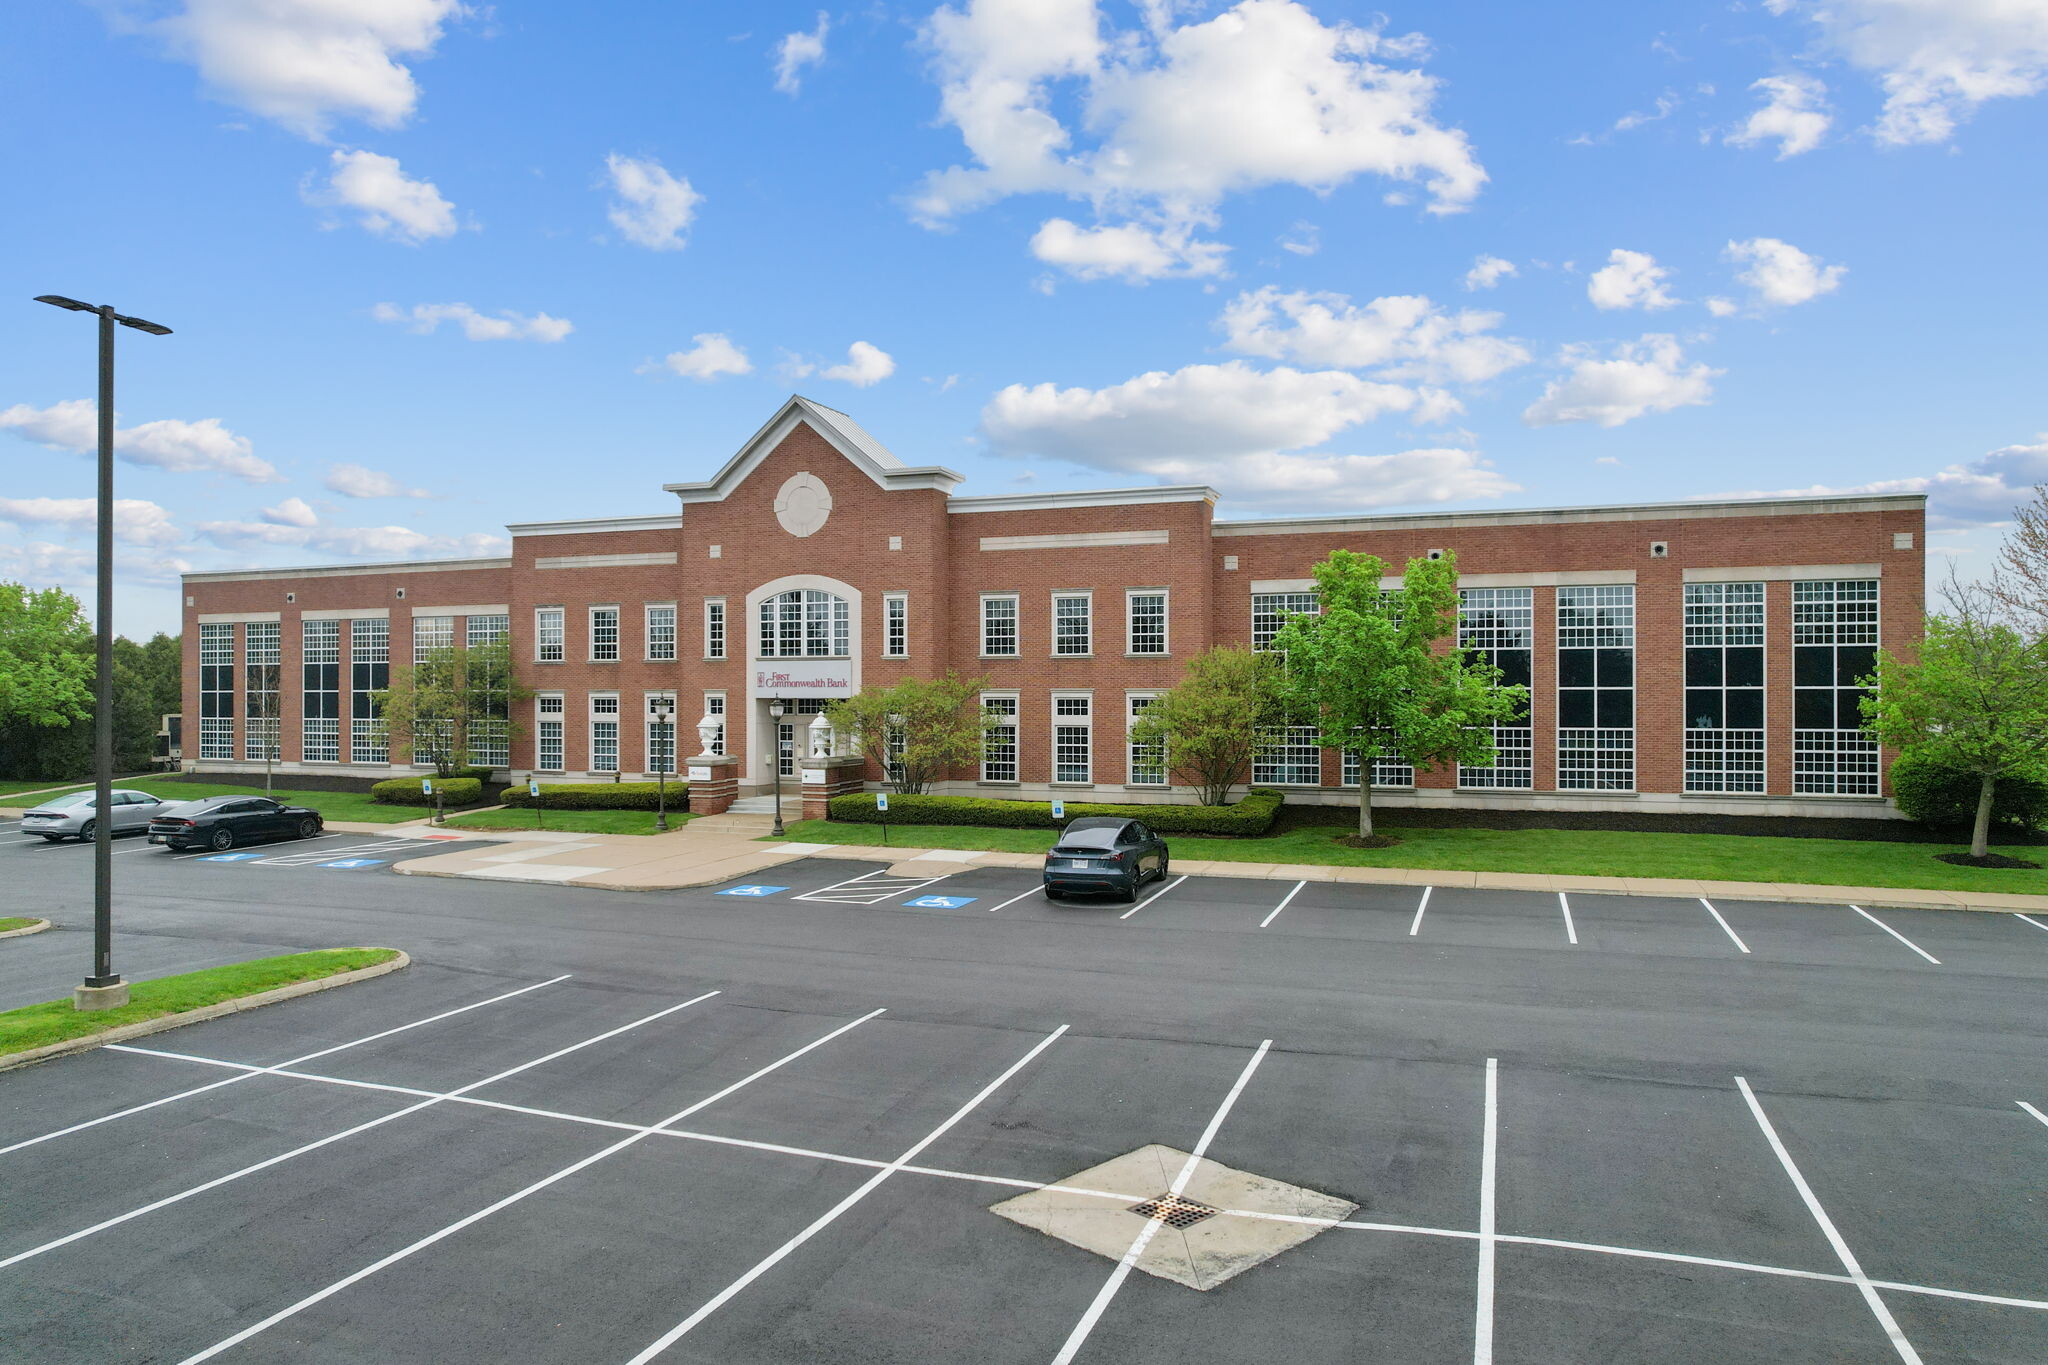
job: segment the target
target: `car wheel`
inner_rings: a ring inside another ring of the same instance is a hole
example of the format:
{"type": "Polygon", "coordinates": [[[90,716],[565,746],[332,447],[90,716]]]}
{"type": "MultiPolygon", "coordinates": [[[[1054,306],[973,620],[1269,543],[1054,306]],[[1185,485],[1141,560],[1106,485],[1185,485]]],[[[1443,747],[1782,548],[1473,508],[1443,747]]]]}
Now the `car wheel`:
{"type": "Polygon", "coordinates": [[[218,828],[212,834],[209,841],[211,847],[218,851],[224,851],[234,847],[235,837],[232,831],[226,828],[218,828]]]}
{"type": "Polygon", "coordinates": [[[1135,901],[1138,897],[1141,879],[1134,874],[1124,885],[1121,889],[1122,898],[1128,901],[1135,901]]]}
{"type": "Polygon", "coordinates": [[[92,842],[96,832],[96,821],[88,820],[81,827],[77,837],[82,842],[92,842]]]}
{"type": "Polygon", "coordinates": [[[1157,879],[1163,881],[1169,876],[1169,860],[1163,856],[1158,868],[1157,879]]]}
{"type": "Polygon", "coordinates": [[[300,820],[297,827],[298,837],[302,839],[310,839],[318,836],[321,832],[321,822],[315,817],[305,817],[300,820]]]}

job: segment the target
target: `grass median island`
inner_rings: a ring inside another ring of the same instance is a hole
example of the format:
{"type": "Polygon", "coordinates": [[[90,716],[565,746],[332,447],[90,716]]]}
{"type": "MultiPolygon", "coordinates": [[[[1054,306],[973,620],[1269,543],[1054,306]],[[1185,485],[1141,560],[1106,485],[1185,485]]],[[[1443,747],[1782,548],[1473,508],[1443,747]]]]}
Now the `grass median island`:
{"type": "MultiPolygon", "coordinates": [[[[657,833],[655,812],[634,810],[543,810],[537,814],[534,810],[505,808],[448,816],[443,828],[473,828],[499,830],[544,830],[589,833],[652,835],[657,833]]],[[[667,816],[672,831],[693,817],[689,813],[671,810],[667,816]]]]}
{"type": "Polygon", "coordinates": [[[114,1010],[77,1011],[68,998],[0,1012],[0,1057],[253,995],[289,985],[388,962],[399,955],[390,948],[339,948],[278,956],[130,984],[130,1004],[114,1010]]]}
{"type": "Polygon", "coordinates": [[[33,917],[0,917],[0,935],[13,930],[26,928],[37,923],[39,918],[33,917]]]}
{"type": "MultiPolygon", "coordinates": [[[[281,783],[269,795],[273,799],[289,805],[309,807],[319,812],[324,820],[390,824],[416,820],[431,815],[432,809],[373,803],[368,793],[292,790],[281,783]]],[[[203,783],[161,778],[143,778],[132,780],[116,780],[115,787],[148,792],[168,802],[194,801],[217,796],[265,796],[261,786],[203,783]]],[[[29,803],[36,804],[62,793],[52,792],[29,803]]],[[[66,790],[91,790],[87,787],[73,787],[66,790]]]]}
{"type": "MultiPolygon", "coordinates": [[[[1765,882],[2048,895],[2048,870],[1982,869],[1939,862],[1936,855],[1956,851],[1957,845],[1758,836],[1586,830],[1385,827],[1402,842],[1387,849],[1352,849],[1336,842],[1347,831],[1335,826],[1298,828],[1266,837],[1227,839],[1175,836],[1168,839],[1174,859],[1578,875],[1765,882]]],[[[930,825],[890,826],[889,842],[902,847],[1042,852],[1052,846],[1051,832],[930,825]]],[[[880,826],[803,820],[787,827],[790,840],[873,846],[882,842],[880,826]]]]}

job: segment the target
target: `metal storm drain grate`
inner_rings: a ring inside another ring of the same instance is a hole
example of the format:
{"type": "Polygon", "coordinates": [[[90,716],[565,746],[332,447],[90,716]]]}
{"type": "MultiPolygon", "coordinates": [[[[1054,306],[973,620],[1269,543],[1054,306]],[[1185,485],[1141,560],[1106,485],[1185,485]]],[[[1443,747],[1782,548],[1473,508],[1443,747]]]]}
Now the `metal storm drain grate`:
{"type": "Polygon", "coordinates": [[[1143,1217],[1157,1219],[1176,1229],[1185,1229],[1216,1215],[1220,1210],[1206,1204],[1168,1193],[1132,1206],[1128,1210],[1143,1217]]]}

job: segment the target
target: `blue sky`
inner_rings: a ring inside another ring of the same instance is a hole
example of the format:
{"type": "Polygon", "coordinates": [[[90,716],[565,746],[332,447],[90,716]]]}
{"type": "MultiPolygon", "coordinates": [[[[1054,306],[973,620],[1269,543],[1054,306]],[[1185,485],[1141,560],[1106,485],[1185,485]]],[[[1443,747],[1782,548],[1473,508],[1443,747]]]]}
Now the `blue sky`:
{"type": "Polygon", "coordinates": [[[2048,137],[2048,0],[1860,0],[1514,6],[985,0],[840,9],[772,5],[116,0],[0,10],[0,147],[12,191],[0,242],[0,575],[89,590],[92,326],[28,301],[44,291],[109,302],[177,329],[168,339],[121,333],[122,629],[175,628],[177,569],[491,554],[507,521],[669,511],[660,483],[706,476],[793,390],[850,412],[907,461],[956,467],[972,492],[1207,481],[1226,516],[1677,499],[1752,491],[1923,488],[1933,496],[1935,552],[1987,561],[2008,508],[2048,474],[2040,152],[2048,137]]]}

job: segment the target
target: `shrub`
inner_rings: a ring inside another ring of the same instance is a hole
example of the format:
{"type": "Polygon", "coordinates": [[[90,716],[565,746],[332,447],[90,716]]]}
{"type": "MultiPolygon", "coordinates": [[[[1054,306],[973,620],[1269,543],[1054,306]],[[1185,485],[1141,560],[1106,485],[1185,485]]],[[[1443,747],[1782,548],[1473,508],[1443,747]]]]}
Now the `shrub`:
{"type": "MultiPolygon", "coordinates": [[[[1931,826],[1969,828],[1974,822],[1981,781],[1977,774],[1937,763],[1910,749],[1903,752],[1892,765],[1890,776],[1897,805],[1909,818],[1931,826]]],[[[2048,773],[2025,777],[2001,777],[1995,786],[1992,826],[2023,830],[2048,827],[2048,773]]]]}
{"type": "MultiPolygon", "coordinates": [[[[507,807],[531,808],[537,805],[543,810],[656,810],[659,805],[659,785],[655,782],[632,782],[559,783],[542,785],[542,798],[537,802],[529,795],[526,784],[520,783],[507,788],[502,799],[507,807]]],[[[671,781],[666,784],[668,810],[681,811],[687,806],[687,782],[671,781]]]]}
{"type": "Polygon", "coordinates": [[[438,803],[450,808],[476,803],[482,796],[482,783],[474,777],[434,778],[436,795],[428,795],[423,791],[424,776],[386,780],[374,784],[370,792],[374,803],[432,808],[438,803]]]}
{"type": "MultiPolygon", "coordinates": [[[[873,794],[850,794],[830,800],[830,819],[852,823],[924,824],[1031,829],[1059,829],[1064,822],[1053,820],[1048,803],[945,795],[892,795],[886,816],[876,810],[873,794]]],[[[1268,832],[1283,801],[1281,792],[1255,787],[1239,802],[1226,806],[1159,804],[1066,803],[1066,817],[1108,816],[1140,819],[1157,833],[1211,836],[1258,836],[1268,832]]]]}

